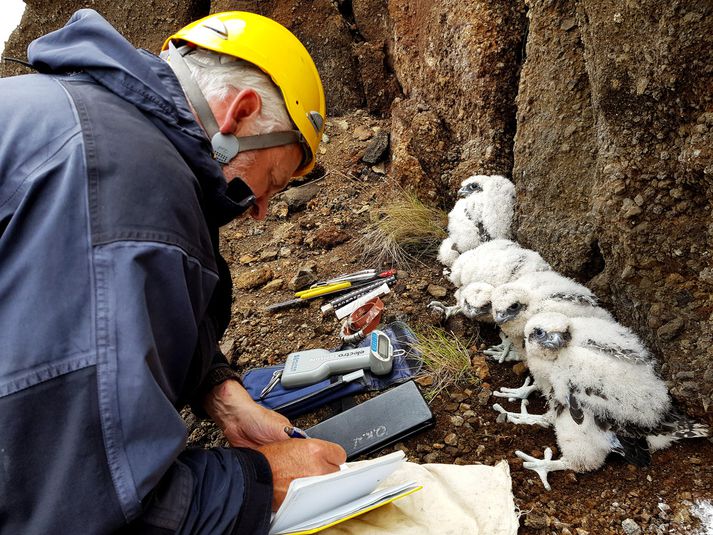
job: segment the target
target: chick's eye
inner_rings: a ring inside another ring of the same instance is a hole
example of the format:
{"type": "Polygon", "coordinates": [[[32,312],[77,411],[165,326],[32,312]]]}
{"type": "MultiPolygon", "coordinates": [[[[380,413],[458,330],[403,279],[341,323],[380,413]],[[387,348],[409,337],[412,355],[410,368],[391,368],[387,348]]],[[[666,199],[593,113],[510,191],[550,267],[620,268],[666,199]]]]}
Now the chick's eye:
{"type": "Polygon", "coordinates": [[[512,303],[508,308],[509,311],[515,311],[519,310],[520,306],[520,304],[518,303],[512,303]]]}
{"type": "Polygon", "coordinates": [[[539,328],[535,328],[533,331],[534,336],[538,338],[542,338],[544,336],[544,332],[543,330],[539,328]]]}

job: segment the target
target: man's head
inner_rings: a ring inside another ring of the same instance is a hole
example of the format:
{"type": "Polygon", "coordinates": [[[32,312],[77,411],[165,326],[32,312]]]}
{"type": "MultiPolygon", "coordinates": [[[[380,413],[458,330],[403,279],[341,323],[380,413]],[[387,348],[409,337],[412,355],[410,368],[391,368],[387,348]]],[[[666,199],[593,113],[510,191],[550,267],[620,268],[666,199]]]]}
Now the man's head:
{"type": "Polygon", "coordinates": [[[285,187],[291,177],[304,175],[313,168],[324,125],[324,94],[319,76],[310,56],[294,35],[275,21],[253,14],[241,12],[226,12],[206,17],[184,28],[166,41],[164,50],[171,47],[171,62],[197,115],[213,142],[216,159],[224,164],[224,173],[229,181],[238,175],[249,185],[256,197],[256,204],[252,212],[253,217],[264,219],[270,198],[285,187]],[[183,64],[191,76],[182,76],[177,63],[183,64]],[[204,98],[208,106],[200,106],[204,98]]]}

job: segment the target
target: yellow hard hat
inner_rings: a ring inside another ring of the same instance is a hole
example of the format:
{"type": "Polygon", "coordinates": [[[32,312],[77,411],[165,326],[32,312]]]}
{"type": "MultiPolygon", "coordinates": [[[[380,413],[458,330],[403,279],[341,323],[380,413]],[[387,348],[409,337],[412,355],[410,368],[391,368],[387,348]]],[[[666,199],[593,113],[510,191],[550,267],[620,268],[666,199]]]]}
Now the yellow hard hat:
{"type": "Polygon", "coordinates": [[[267,74],[281,91],[289,115],[306,142],[310,153],[294,176],[306,175],[314,167],[318,146],[323,133],[325,114],[325,100],[323,88],[317,69],[309,53],[298,39],[285,27],[271,19],[250,12],[232,11],[213,14],[190,24],[180,30],[165,41],[161,50],[167,50],[171,41],[183,41],[215,52],[240,58],[255,65],[267,74]]]}

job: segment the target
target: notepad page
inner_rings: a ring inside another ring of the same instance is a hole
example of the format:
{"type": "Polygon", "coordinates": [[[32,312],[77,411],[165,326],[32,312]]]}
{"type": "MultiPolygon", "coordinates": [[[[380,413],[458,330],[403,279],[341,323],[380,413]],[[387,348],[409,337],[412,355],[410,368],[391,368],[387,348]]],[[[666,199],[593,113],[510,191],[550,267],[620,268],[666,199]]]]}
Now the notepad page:
{"type": "Polygon", "coordinates": [[[350,517],[359,512],[381,503],[386,503],[393,500],[402,495],[408,494],[412,491],[421,487],[415,482],[411,481],[399,485],[378,490],[324,514],[306,522],[293,526],[287,530],[274,534],[277,535],[311,530],[334,523],[340,519],[350,517]]]}
{"type": "Polygon", "coordinates": [[[297,479],[291,483],[284,501],[274,518],[270,530],[271,534],[286,530],[296,525],[330,512],[339,507],[369,494],[405,460],[404,452],[399,451],[365,463],[356,468],[351,468],[325,475],[297,479]]]}

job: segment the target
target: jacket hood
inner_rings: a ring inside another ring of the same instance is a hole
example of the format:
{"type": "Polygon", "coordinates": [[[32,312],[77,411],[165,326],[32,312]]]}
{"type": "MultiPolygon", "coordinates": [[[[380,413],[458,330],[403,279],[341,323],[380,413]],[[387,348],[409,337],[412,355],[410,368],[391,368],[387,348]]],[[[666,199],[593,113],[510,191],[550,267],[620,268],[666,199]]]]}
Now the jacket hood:
{"type": "Polygon", "coordinates": [[[28,48],[28,57],[31,64],[42,73],[66,73],[82,71],[88,74],[98,82],[135,105],[144,111],[161,116],[166,120],[176,120],[177,114],[174,103],[166,99],[164,85],[139,51],[120,34],[100,15],[95,10],[83,9],[74,13],[64,27],[39,38],[32,42],[28,48]]]}
{"type": "Polygon", "coordinates": [[[100,15],[92,9],[82,9],[74,13],[64,27],[35,40],[28,46],[28,58],[33,67],[44,74],[61,74],[84,72],[107,89],[140,109],[169,139],[200,181],[207,204],[207,215],[218,225],[223,225],[241,214],[245,209],[239,205],[245,194],[244,188],[228,187],[220,166],[212,157],[212,150],[209,140],[191,112],[180,84],[169,66],[162,60],[149,52],[135,48],[100,15]],[[238,192],[235,199],[230,198],[231,192],[238,192]]]}

